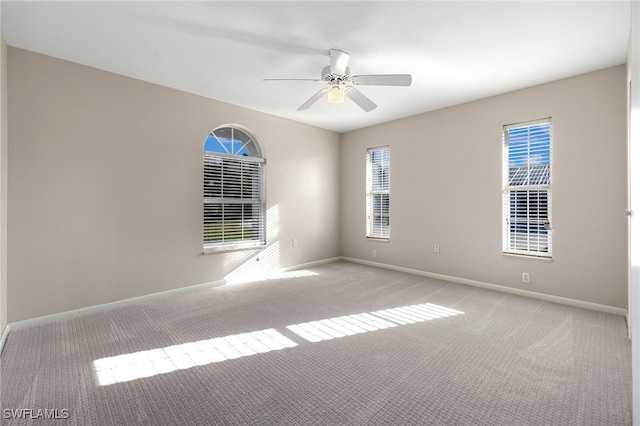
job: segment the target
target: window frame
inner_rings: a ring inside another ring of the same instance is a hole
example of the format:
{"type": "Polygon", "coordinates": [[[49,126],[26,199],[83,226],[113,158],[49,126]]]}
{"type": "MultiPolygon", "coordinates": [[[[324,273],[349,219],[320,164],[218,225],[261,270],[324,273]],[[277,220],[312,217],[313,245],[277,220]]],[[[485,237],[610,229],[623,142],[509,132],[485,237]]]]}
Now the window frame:
{"type": "Polygon", "coordinates": [[[266,160],[254,135],[245,127],[235,124],[225,124],[214,129],[205,139],[203,150],[203,224],[202,239],[204,254],[243,250],[263,249],[266,245],[266,160]],[[237,155],[230,151],[223,141],[224,137],[217,137],[227,131],[230,135],[230,145],[237,155]],[[207,151],[208,142],[215,141],[219,144],[218,151],[207,151]],[[232,177],[233,181],[225,185],[224,177],[225,173],[232,177]],[[249,205],[250,215],[245,220],[245,213],[249,205]],[[235,138],[236,132],[242,133],[239,140],[235,138]],[[221,241],[210,241],[220,235],[221,241]],[[235,146],[235,140],[243,143],[235,146]],[[230,216],[234,216],[233,220],[225,220],[230,216]],[[242,218],[236,223],[238,214],[242,218]],[[246,233],[250,234],[249,238],[245,238],[246,233]],[[252,228],[247,232],[245,228],[252,228]],[[215,229],[220,226],[220,230],[215,229]]]}
{"type": "Polygon", "coordinates": [[[378,147],[370,148],[366,149],[366,189],[365,198],[366,210],[365,214],[366,228],[365,234],[367,239],[381,241],[390,241],[390,147],[387,145],[378,147]],[[386,164],[386,175],[383,173],[382,177],[378,179],[378,183],[384,187],[375,189],[376,181],[373,171],[372,157],[374,152],[381,152],[386,151],[384,163],[386,164]],[[380,218],[377,230],[376,225],[374,209],[374,201],[376,196],[380,196],[382,200],[386,194],[386,212],[383,200],[380,204],[380,218]],[[386,225],[382,223],[386,214],[386,225]]]}
{"type": "Polygon", "coordinates": [[[502,173],[502,188],[503,254],[535,259],[552,260],[553,256],[552,219],[552,181],[553,159],[553,127],[551,117],[504,125],[502,133],[503,143],[502,158],[503,162],[502,173]],[[527,164],[518,168],[511,167],[509,132],[516,129],[532,128],[541,126],[548,126],[548,149],[541,151],[536,151],[538,142],[533,142],[533,149],[536,153],[532,154],[532,138],[529,133],[526,139],[527,155],[518,159],[526,159],[527,164]],[[518,228],[526,227],[525,232],[513,231],[514,227],[518,228]],[[541,163],[537,165],[535,156],[541,156],[541,163]],[[521,206],[525,206],[526,212],[523,216],[521,206]],[[548,163],[544,159],[544,155],[548,156],[548,163]],[[515,178],[521,181],[514,184],[515,178]],[[519,239],[516,233],[521,234],[519,239]]]}

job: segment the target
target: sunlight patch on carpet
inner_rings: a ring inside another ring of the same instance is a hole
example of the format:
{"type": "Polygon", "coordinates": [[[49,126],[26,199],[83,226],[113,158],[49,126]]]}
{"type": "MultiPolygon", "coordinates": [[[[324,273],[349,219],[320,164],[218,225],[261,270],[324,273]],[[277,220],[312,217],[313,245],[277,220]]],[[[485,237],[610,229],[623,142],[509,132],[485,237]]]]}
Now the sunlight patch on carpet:
{"type": "MultiPolygon", "coordinates": [[[[93,361],[93,368],[100,386],[110,385],[158,375],[224,361],[297,346],[299,344],[274,329],[263,330],[192,342],[98,359],[93,361]]],[[[464,312],[430,303],[426,303],[351,315],[290,325],[285,328],[308,342],[317,342],[427,321],[464,314],[464,312]]]]}
{"type": "Polygon", "coordinates": [[[463,314],[464,312],[432,304],[427,303],[358,314],[303,323],[287,326],[288,329],[309,342],[318,342],[387,328],[416,323],[463,314]]]}
{"type": "Polygon", "coordinates": [[[244,283],[263,281],[297,278],[315,276],[319,274],[311,271],[305,270],[281,271],[272,271],[229,275],[226,279],[226,284],[230,285],[244,283]]]}
{"type": "Polygon", "coordinates": [[[258,331],[169,346],[167,347],[98,359],[93,361],[93,366],[99,385],[104,386],[138,379],[223,361],[296,346],[297,344],[274,329],[258,331]]]}

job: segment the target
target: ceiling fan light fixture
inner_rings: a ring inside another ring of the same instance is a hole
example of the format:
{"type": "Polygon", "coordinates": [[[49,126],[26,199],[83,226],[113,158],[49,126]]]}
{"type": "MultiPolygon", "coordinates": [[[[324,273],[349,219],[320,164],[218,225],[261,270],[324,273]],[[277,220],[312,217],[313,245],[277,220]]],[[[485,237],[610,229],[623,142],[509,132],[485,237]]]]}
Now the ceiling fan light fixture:
{"type": "Polygon", "coordinates": [[[349,99],[366,112],[374,110],[377,106],[374,102],[356,88],[356,86],[410,86],[412,82],[411,74],[386,74],[364,75],[352,75],[348,65],[349,53],[336,49],[330,49],[329,53],[330,59],[330,65],[323,68],[320,74],[320,79],[264,79],[268,80],[304,80],[324,83],[328,85],[317,92],[301,105],[297,110],[302,111],[306,110],[326,95],[329,103],[335,105],[343,103],[345,97],[348,93],[349,99]]]}
{"type": "Polygon", "coordinates": [[[345,91],[343,87],[337,84],[331,86],[328,92],[328,100],[330,104],[334,104],[335,105],[343,103],[345,95],[345,91]]]}

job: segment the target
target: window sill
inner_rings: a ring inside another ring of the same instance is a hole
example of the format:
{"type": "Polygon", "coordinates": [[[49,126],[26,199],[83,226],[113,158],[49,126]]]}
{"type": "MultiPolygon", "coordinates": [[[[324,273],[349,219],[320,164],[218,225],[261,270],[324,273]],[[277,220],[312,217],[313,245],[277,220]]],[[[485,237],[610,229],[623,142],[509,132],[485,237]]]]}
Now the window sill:
{"type": "Polygon", "coordinates": [[[370,241],[387,242],[391,241],[390,240],[390,238],[375,237],[371,237],[367,236],[366,239],[370,241]]]}
{"type": "Polygon", "coordinates": [[[548,257],[532,255],[518,254],[512,253],[508,253],[502,252],[503,257],[508,258],[522,260],[537,261],[549,263],[553,262],[553,258],[552,257],[548,257]]]}
{"type": "Polygon", "coordinates": [[[266,244],[253,244],[251,245],[233,245],[223,246],[204,248],[202,254],[205,255],[226,253],[229,252],[262,250],[266,248],[266,244]]]}

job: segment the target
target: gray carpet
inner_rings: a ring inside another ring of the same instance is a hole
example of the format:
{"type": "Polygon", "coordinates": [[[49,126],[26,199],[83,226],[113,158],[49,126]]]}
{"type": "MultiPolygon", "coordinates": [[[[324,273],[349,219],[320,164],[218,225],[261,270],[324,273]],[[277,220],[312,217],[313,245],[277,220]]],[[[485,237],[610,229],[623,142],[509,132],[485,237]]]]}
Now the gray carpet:
{"type": "Polygon", "coordinates": [[[630,346],[622,317],[345,262],[336,262],[262,281],[201,290],[10,333],[0,361],[0,420],[3,425],[265,425],[276,424],[299,425],[631,425],[631,387],[630,346]],[[13,419],[18,413],[31,419],[13,419]],[[49,415],[67,419],[46,420],[49,415]]]}

